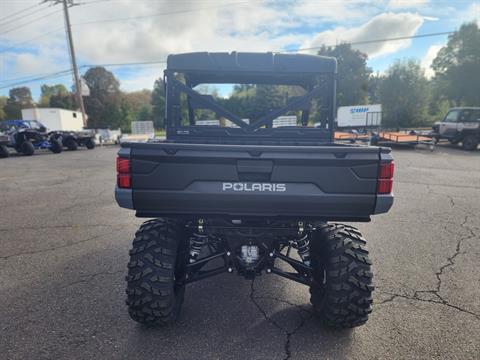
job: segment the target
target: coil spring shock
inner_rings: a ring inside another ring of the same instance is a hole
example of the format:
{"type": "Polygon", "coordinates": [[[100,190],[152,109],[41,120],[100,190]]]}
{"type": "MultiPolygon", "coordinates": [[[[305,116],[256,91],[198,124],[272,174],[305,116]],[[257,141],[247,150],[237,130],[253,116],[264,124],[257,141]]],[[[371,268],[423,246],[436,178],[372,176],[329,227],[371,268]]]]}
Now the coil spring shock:
{"type": "Polygon", "coordinates": [[[293,241],[294,248],[296,248],[298,253],[305,265],[310,266],[310,248],[308,236],[308,233],[305,233],[304,223],[299,221],[298,225],[299,229],[298,232],[299,238],[298,238],[294,240],[293,241]]]}
{"type": "Polygon", "coordinates": [[[304,234],[301,238],[294,240],[294,246],[297,250],[298,253],[305,265],[310,266],[310,247],[309,243],[308,234],[304,234]]]}
{"type": "Polygon", "coordinates": [[[208,236],[203,234],[193,233],[191,237],[190,238],[190,261],[191,263],[195,262],[199,255],[203,247],[206,245],[208,236]]]}

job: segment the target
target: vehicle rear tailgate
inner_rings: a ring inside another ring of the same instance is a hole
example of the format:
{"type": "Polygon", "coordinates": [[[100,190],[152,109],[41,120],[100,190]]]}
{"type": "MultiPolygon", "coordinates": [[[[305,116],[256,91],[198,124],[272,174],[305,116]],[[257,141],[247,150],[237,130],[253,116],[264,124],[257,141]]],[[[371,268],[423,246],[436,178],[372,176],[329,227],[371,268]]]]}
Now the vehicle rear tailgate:
{"type": "Polygon", "coordinates": [[[375,209],[378,168],[382,152],[389,152],[386,148],[356,146],[295,146],[222,145],[163,143],[145,143],[141,144],[124,144],[120,154],[131,159],[133,207],[140,216],[204,215],[312,217],[330,219],[368,219],[375,209]]]}

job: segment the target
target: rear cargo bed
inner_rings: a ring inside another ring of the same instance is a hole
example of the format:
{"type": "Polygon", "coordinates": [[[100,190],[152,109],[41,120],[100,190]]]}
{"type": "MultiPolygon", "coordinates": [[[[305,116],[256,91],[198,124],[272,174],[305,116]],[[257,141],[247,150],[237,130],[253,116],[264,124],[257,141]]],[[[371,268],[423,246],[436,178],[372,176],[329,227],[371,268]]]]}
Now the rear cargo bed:
{"type": "Polygon", "coordinates": [[[117,189],[116,196],[121,206],[137,209],[137,216],[149,217],[182,215],[205,216],[285,216],[299,218],[322,218],[326,220],[349,220],[366,221],[373,214],[378,212],[376,189],[379,160],[390,160],[389,149],[376,147],[356,146],[280,146],[218,145],[163,143],[128,143],[122,145],[119,156],[131,159],[132,189],[117,189]]]}

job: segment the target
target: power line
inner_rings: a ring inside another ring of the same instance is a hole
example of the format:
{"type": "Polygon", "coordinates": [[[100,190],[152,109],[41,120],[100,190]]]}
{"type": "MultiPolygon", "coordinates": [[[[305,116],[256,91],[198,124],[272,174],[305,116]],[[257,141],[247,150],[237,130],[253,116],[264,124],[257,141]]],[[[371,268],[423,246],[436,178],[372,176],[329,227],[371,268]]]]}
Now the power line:
{"type": "Polygon", "coordinates": [[[0,80],[0,82],[4,83],[7,82],[12,82],[24,80],[29,80],[32,78],[34,78],[43,76],[47,76],[58,73],[56,72],[54,73],[49,73],[37,74],[25,76],[13,78],[5,79],[0,80]]]}
{"type": "Polygon", "coordinates": [[[82,2],[77,3],[77,5],[86,5],[100,3],[105,2],[109,2],[113,0],[92,0],[94,1],[82,2]]]}
{"type": "Polygon", "coordinates": [[[38,3],[34,5],[26,8],[24,8],[16,12],[10,14],[1,18],[0,17],[0,22],[4,20],[4,19],[11,18],[13,16],[15,16],[24,12],[32,9],[43,4],[39,3],[38,3]]]}
{"type": "Polygon", "coordinates": [[[27,80],[21,81],[11,84],[5,85],[0,87],[0,89],[11,88],[16,86],[30,83],[39,81],[50,78],[55,78],[70,75],[71,69],[67,69],[69,70],[65,70],[54,73],[49,74],[35,78],[34,78],[27,80]]]}
{"type": "MultiPolygon", "coordinates": [[[[403,40],[409,39],[430,37],[453,34],[456,31],[448,31],[450,32],[445,32],[433,33],[423,34],[408,36],[397,37],[371,40],[367,40],[354,42],[338,42],[341,44],[358,45],[374,43],[383,42],[403,40]]],[[[335,46],[339,44],[327,45],[323,44],[325,45],[307,48],[302,48],[290,50],[285,50],[285,52],[298,52],[312,50],[320,49],[324,46],[330,47],[331,46],[335,46]]]]}
{"type": "Polygon", "coordinates": [[[48,17],[62,11],[61,9],[41,16],[36,18],[35,18],[27,23],[11,28],[8,30],[1,33],[0,34],[1,35],[3,35],[19,29],[29,25],[33,23],[48,17]]]}
{"type": "Polygon", "coordinates": [[[63,26],[62,28],[58,28],[56,29],[40,35],[20,42],[15,43],[9,47],[5,49],[1,49],[0,52],[0,53],[9,51],[9,50],[17,48],[20,44],[21,45],[32,42],[40,38],[45,37],[54,33],[57,33],[64,30],[63,26]]]}
{"type": "MultiPolygon", "coordinates": [[[[0,26],[4,26],[9,24],[20,20],[20,19],[24,20],[23,19],[47,9],[49,6],[39,9],[35,9],[36,6],[35,6],[30,9],[34,11],[32,11],[26,14],[21,14],[20,16],[16,16],[10,17],[4,22],[0,22],[0,26]]],[[[36,4],[39,5],[43,5],[41,4],[36,4]]]]}
{"type": "Polygon", "coordinates": [[[149,18],[170,15],[188,13],[217,8],[228,7],[239,5],[244,5],[252,2],[250,1],[246,1],[242,2],[218,5],[200,8],[187,10],[179,10],[175,11],[158,13],[154,14],[137,16],[120,18],[108,19],[95,20],[91,21],[76,23],[72,24],[72,26],[79,26],[98,23],[116,22],[133,20],[149,18]]]}
{"type": "MultiPolygon", "coordinates": [[[[12,87],[32,82],[36,82],[50,78],[58,77],[60,75],[66,75],[72,72],[71,68],[57,72],[44,74],[31,75],[25,77],[13,78],[6,80],[0,80],[4,82],[14,81],[18,81],[7,85],[3,85],[0,89],[12,87]]],[[[138,62],[115,63],[105,64],[87,64],[79,66],[78,68],[81,69],[97,67],[116,67],[139,66],[152,65],[161,64],[165,64],[167,60],[158,60],[160,61],[138,62]]]]}
{"type": "MultiPolygon", "coordinates": [[[[435,36],[448,35],[454,33],[454,31],[447,32],[443,32],[424,34],[409,36],[390,38],[379,39],[359,41],[355,42],[345,42],[345,44],[355,45],[372,43],[392,41],[403,40],[407,39],[420,38],[435,36]]],[[[80,69],[95,67],[113,67],[140,66],[161,64],[165,64],[167,60],[160,60],[156,61],[131,62],[121,63],[99,64],[87,64],[79,66],[79,70],[80,69]]],[[[289,50],[283,50],[283,52],[296,52],[319,49],[323,46],[319,46],[317,47],[303,48],[299,49],[289,50]]],[[[44,79],[50,76],[58,73],[55,73],[39,78],[28,80],[26,80],[31,82],[44,79]]],[[[3,87],[4,88],[18,85],[18,83],[14,83],[3,87]]],[[[326,46],[336,46],[334,45],[323,45],[326,46]]],[[[12,80],[17,80],[15,79],[9,79],[12,80]]]]}
{"type": "Polygon", "coordinates": [[[152,61],[140,62],[122,63],[102,64],[88,64],[80,66],[80,68],[84,68],[89,67],[89,68],[94,67],[115,67],[119,66],[120,67],[146,65],[164,64],[168,61],[164,60],[159,60],[161,61],[152,61]]]}

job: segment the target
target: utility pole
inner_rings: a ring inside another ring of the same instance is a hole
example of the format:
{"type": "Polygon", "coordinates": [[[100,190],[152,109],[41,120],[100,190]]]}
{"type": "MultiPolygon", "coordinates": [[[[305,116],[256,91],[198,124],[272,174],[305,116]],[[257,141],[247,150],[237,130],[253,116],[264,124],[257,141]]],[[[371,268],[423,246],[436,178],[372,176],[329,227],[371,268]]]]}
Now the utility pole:
{"type": "Polygon", "coordinates": [[[87,119],[82,96],[81,91],[81,84],[76,61],[76,58],[71,29],[71,26],[68,9],[69,5],[73,5],[73,0],[55,0],[56,5],[62,1],[64,11],[66,31],[67,32],[68,42],[70,53],[75,83],[75,94],[76,98],[77,106],[79,106],[82,114],[84,126],[87,127],[87,119]]]}

